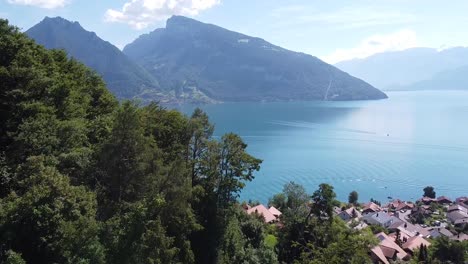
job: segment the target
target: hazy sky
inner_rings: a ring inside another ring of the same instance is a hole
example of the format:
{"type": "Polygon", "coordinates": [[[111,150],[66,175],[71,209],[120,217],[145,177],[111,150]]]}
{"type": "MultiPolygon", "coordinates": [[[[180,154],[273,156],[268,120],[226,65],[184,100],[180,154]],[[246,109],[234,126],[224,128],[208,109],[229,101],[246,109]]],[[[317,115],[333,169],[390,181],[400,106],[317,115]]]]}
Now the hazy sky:
{"type": "Polygon", "coordinates": [[[419,46],[441,48],[456,46],[468,46],[468,0],[462,0],[329,0],[151,0],[0,0],[0,17],[9,19],[12,23],[25,30],[42,20],[44,16],[60,16],[73,21],[79,21],[84,28],[95,32],[102,38],[121,48],[140,35],[165,26],[165,19],[174,14],[183,15],[250,35],[260,37],[274,44],[293,50],[312,54],[331,63],[352,58],[369,56],[374,53],[391,50],[397,50],[419,46]]]}

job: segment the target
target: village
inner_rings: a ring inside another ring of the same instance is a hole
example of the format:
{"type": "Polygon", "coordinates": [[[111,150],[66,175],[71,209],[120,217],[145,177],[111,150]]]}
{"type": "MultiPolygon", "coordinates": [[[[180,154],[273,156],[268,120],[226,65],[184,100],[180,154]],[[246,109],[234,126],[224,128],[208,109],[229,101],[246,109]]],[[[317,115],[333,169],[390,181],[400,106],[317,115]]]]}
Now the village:
{"type": "MultiPolygon", "coordinates": [[[[380,243],[371,249],[369,253],[374,263],[383,263],[387,264],[397,261],[406,261],[411,259],[414,254],[427,250],[431,245],[431,240],[441,237],[455,241],[468,241],[468,197],[459,197],[453,200],[445,196],[441,196],[437,198],[432,198],[425,196],[415,202],[394,199],[386,204],[373,200],[367,203],[344,204],[340,207],[334,207],[334,215],[345,221],[348,227],[359,230],[370,228],[380,243]]],[[[267,207],[261,203],[252,207],[248,205],[243,206],[246,213],[262,216],[266,224],[275,224],[281,228],[281,211],[272,206],[267,207]]]]}

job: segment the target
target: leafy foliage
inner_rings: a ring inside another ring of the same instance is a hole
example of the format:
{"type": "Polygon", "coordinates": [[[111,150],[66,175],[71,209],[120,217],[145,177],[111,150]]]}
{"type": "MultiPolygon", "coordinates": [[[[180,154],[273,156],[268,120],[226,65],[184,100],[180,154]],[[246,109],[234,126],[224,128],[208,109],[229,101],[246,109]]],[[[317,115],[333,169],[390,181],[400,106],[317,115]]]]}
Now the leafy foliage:
{"type": "Polygon", "coordinates": [[[444,236],[440,236],[434,240],[434,242],[430,248],[430,256],[435,260],[439,261],[443,263],[463,263],[468,257],[468,242],[466,241],[462,242],[456,241],[451,240],[444,236]]]}
{"type": "Polygon", "coordinates": [[[436,198],[436,192],[435,192],[433,187],[432,186],[428,186],[423,189],[424,193],[423,196],[426,197],[432,198],[436,198]]]}
{"type": "Polygon", "coordinates": [[[349,195],[348,200],[349,204],[357,204],[358,200],[358,196],[359,197],[357,192],[356,191],[352,191],[349,195]]]}
{"type": "Polygon", "coordinates": [[[284,226],[280,233],[278,248],[279,250],[279,259],[286,263],[371,263],[367,253],[371,247],[378,244],[372,233],[366,230],[358,231],[350,228],[339,218],[333,216],[332,210],[336,203],[333,187],[327,184],[320,184],[318,189],[314,192],[310,198],[311,204],[306,208],[300,208],[308,203],[309,199],[302,186],[292,183],[285,185],[283,194],[274,197],[286,197],[287,200],[296,200],[299,196],[301,200],[299,210],[293,210],[294,206],[284,208],[285,212],[291,211],[300,213],[288,214],[286,213],[282,219],[284,226]]]}

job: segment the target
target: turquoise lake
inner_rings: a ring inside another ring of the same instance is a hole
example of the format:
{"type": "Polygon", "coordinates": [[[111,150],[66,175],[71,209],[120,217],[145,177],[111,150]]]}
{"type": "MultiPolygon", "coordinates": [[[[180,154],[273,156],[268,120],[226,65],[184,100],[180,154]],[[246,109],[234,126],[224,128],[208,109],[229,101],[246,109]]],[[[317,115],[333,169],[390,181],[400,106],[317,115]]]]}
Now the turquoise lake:
{"type": "MultiPolygon", "coordinates": [[[[360,201],[367,201],[372,198],[385,202],[389,197],[414,200],[421,197],[423,188],[428,185],[434,186],[437,194],[454,198],[463,195],[468,195],[468,92],[458,91],[420,91],[416,92],[388,92],[389,99],[376,101],[330,102],[235,103],[200,106],[209,114],[211,122],[216,125],[215,137],[228,132],[234,132],[240,135],[248,145],[248,152],[263,160],[262,167],[253,181],[248,183],[240,196],[241,200],[258,200],[265,203],[273,195],[281,191],[284,184],[290,181],[302,184],[311,194],[321,182],[332,184],[340,200],[346,201],[349,193],[354,190],[358,191],[360,201]]],[[[194,106],[185,106],[180,109],[189,115],[194,106]]]]}

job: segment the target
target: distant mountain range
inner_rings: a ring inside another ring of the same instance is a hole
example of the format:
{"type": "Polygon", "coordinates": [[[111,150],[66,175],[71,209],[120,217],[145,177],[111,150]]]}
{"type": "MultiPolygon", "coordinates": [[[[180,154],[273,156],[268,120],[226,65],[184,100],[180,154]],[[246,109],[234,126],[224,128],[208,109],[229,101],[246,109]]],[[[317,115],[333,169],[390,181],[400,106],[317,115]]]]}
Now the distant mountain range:
{"type": "Polygon", "coordinates": [[[47,18],[26,32],[33,39],[48,48],[58,48],[66,50],[69,54],[95,70],[102,75],[110,90],[120,98],[139,98],[145,101],[155,100],[169,103],[192,102],[255,101],[324,100],[361,100],[386,98],[385,94],[371,85],[340,70],[310,55],[287,50],[269,43],[261,39],[230,31],[214,25],[204,23],[181,16],[174,16],[167,21],[166,27],[141,36],[132,43],[126,46],[122,52],[111,44],[99,38],[95,33],[86,31],[76,22],[71,22],[61,18],[47,18]]]}
{"type": "Polygon", "coordinates": [[[468,52],[468,48],[460,47],[456,47],[439,51],[431,48],[414,48],[400,51],[380,53],[363,59],[356,59],[340,62],[335,65],[342,70],[363,79],[382,90],[411,90],[454,89],[468,89],[468,52]]]}
{"type": "Polygon", "coordinates": [[[396,86],[394,90],[468,90],[468,65],[466,65],[461,67],[453,69],[440,72],[436,74],[429,79],[420,81],[404,86],[396,86]]]}

